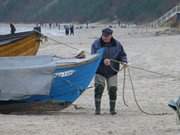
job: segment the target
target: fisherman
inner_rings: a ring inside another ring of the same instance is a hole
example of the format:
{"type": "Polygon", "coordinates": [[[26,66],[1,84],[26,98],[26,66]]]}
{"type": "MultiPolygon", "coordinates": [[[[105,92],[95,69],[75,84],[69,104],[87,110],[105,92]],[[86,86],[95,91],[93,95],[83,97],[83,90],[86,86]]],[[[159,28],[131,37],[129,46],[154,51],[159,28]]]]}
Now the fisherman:
{"type": "Polygon", "coordinates": [[[102,61],[101,61],[99,66],[96,72],[95,81],[95,113],[96,115],[100,115],[101,113],[101,100],[105,86],[106,82],[109,96],[110,110],[110,114],[115,115],[116,113],[115,108],[117,96],[117,71],[119,71],[119,64],[112,62],[111,59],[114,59],[122,62],[123,67],[126,68],[127,66],[127,56],[125,52],[121,43],[112,36],[113,32],[113,30],[109,28],[106,28],[102,30],[102,36],[98,39],[92,44],[91,53],[93,54],[97,53],[98,50],[102,48],[104,48],[104,52],[102,61]]]}
{"type": "Polygon", "coordinates": [[[16,30],[15,26],[13,25],[15,24],[10,23],[10,26],[11,34],[15,34],[16,30]]]}

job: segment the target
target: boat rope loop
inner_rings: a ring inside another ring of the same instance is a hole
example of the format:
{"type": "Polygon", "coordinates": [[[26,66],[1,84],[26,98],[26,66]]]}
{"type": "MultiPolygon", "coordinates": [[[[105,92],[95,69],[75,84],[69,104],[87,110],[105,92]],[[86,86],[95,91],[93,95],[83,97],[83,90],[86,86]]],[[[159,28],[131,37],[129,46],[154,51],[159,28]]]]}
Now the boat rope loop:
{"type": "MultiPolygon", "coordinates": [[[[127,68],[123,68],[123,67],[119,70],[123,70],[124,72],[123,82],[122,95],[124,97],[122,97],[124,105],[128,107],[128,105],[125,99],[125,92],[126,78],[126,74],[128,75],[130,82],[133,94],[133,96],[135,103],[140,111],[141,112],[147,115],[156,116],[160,116],[169,115],[172,113],[165,113],[167,112],[159,113],[151,113],[144,110],[139,103],[137,98],[136,93],[135,87],[133,82],[131,73],[130,68],[138,69],[146,72],[152,73],[158,75],[169,77],[177,78],[178,77],[166,75],[161,73],[156,72],[147,70],[145,69],[133,66],[129,66],[129,64],[127,68]]],[[[116,60],[111,59],[112,62],[117,62],[115,63],[121,64],[121,62],[116,60]]],[[[111,65],[112,70],[116,71],[114,72],[119,72],[119,71],[112,67],[114,66],[111,65]]]]}

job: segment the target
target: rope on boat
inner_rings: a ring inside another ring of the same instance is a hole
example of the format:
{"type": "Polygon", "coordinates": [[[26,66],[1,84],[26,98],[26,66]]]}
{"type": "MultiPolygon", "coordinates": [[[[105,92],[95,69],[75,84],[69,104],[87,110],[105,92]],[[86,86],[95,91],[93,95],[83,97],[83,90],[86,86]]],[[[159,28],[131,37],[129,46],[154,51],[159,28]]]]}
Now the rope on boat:
{"type": "MultiPolygon", "coordinates": [[[[170,115],[170,113],[164,113],[166,112],[160,113],[151,113],[144,110],[139,103],[137,98],[135,89],[134,84],[132,78],[131,71],[130,73],[130,68],[140,69],[147,72],[154,73],[158,75],[168,76],[170,75],[165,75],[161,73],[156,72],[147,70],[145,69],[133,66],[129,66],[127,67],[129,79],[131,84],[133,95],[133,96],[135,103],[140,111],[145,114],[148,115],[155,116],[159,116],[170,115]]],[[[123,86],[123,99],[124,105],[128,106],[125,99],[125,89],[126,73],[126,68],[122,68],[124,69],[124,73],[123,86]]],[[[121,64],[121,62],[116,60],[110,60],[119,64],[121,64]]],[[[116,72],[118,72],[118,70],[114,69],[111,64],[112,71],[113,70],[116,72]]],[[[178,77],[172,76],[170,77],[176,78],[178,77]]]]}

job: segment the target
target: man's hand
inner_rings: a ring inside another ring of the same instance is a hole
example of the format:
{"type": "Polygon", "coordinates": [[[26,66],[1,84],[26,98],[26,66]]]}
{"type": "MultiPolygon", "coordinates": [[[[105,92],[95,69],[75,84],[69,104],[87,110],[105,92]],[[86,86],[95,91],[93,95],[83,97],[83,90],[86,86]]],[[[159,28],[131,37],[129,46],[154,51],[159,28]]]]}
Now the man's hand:
{"type": "Polygon", "coordinates": [[[106,66],[110,66],[111,64],[111,60],[109,59],[104,59],[104,63],[106,66]]]}

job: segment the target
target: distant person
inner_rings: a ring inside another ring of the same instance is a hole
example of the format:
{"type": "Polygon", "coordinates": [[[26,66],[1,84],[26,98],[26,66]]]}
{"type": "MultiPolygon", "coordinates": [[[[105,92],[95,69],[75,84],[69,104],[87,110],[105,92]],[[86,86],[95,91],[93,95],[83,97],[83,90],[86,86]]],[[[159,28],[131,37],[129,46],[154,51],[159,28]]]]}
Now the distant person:
{"type": "Polygon", "coordinates": [[[87,30],[89,27],[89,23],[87,21],[86,26],[87,30]]]}
{"type": "Polygon", "coordinates": [[[60,32],[61,26],[61,24],[58,24],[58,29],[60,32]]]}
{"type": "Polygon", "coordinates": [[[127,56],[125,52],[121,43],[112,36],[113,32],[110,28],[107,28],[102,30],[102,36],[94,42],[91,49],[91,53],[93,54],[97,53],[98,50],[102,48],[104,48],[104,50],[103,59],[102,59],[98,68],[96,72],[95,81],[95,113],[96,115],[100,115],[101,113],[101,99],[105,88],[105,84],[107,84],[107,86],[110,102],[109,101],[110,107],[110,113],[115,116],[116,112],[115,108],[117,96],[117,74],[119,70],[119,64],[117,63],[112,62],[111,59],[114,59],[122,62],[124,68],[128,67],[127,66],[127,56]]]}
{"type": "Polygon", "coordinates": [[[74,35],[74,25],[71,25],[70,28],[70,35],[74,35]]]}
{"type": "Polygon", "coordinates": [[[118,26],[120,27],[121,26],[121,22],[119,20],[118,22],[118,26]]]}
{"type": "Polygon", "coordinates": [[[65,35],[68,36],[69,34],[69,30],[70,32],[69,26],[66,25],[64,26],[65,30],[65,35]]]}
{"type": "Polygon", "coordinates": [[[51,30],[52,26],[52,23],[49,23],[49,27],[51,30]]]}
{"type": "Polygon", "coordinates": [[[11,23],[10,26],[11,34],[15,34],[16,30],[15,25],[11,23]]]}

